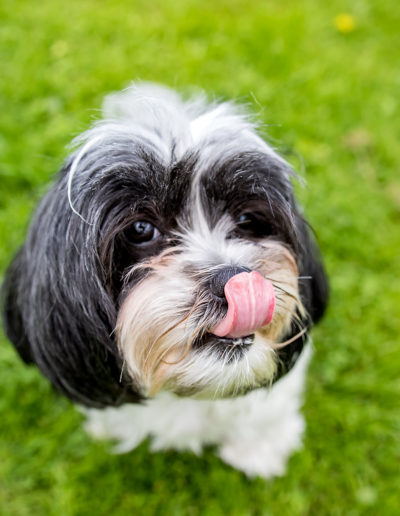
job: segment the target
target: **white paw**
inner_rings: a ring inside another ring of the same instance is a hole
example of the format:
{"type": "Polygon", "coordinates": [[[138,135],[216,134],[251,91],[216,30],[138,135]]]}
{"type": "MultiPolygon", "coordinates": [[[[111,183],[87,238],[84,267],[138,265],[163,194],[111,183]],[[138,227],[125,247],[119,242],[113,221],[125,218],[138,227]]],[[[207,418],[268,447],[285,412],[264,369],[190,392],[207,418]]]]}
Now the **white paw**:
{"type": "Polygon", "coordinates": [[[251,439],[253,440],[242,439],[228,441],[221,446],[219,450],[219,455],[223,461],[236,468],[244,472],[247,476],[252,477],[259,476],[265,478],[270,478],[283,475],[286,469],[286,465],[292,453],[301,448],[302,442],[302,437],[305,427],[304,420],[299,413],[296,418],[292,417],[289,426],[285,428],[275,428],[267,430],[265,437],[261,439],[251,439]]]}

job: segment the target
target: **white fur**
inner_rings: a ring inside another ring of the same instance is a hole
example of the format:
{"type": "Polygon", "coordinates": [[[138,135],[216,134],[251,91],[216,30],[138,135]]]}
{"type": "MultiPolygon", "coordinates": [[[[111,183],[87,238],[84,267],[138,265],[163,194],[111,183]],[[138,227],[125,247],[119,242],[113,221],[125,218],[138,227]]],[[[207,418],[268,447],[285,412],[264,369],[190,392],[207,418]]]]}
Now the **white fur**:
{"type": "Polygon", "coordinates": [[[300,448],[305,424],[300,411],[306,370],[311,354],[311,344],[308,343],[293,369],[269,390],[261,389],[255,390],[244,396],[225,400],[197,400],[186,398],[179,398],[164,391],[142,405],[125,405],[119,408],[95,409],[84,409],[87,419],[84,427],[94,437],[100,439],[113,439],[117,441],[115,450],[122,453],[133,449],[146,437],[151,437],[151,447],[153,451],[169,449],[182,450],[189,450],[199,455],[205,445],[217,445],[220,458],[229,464],[251,476],[260,476],[267,478],[284,474],[287,461],[292,452],[300,448]]]}
{"type": "Polygon", "coordinates": [[[236,155],[238,147],[243,152],[259,151],[269,155],[284,164],[284,160],[256,133],[257,125],[243,109],[231,102],[209,103],[203,93],[185,102],[174,90],[155,84],[143,82],[133,84],[124,91],[108,95],[103,102],[103,120],[95,123],[93,127],[76,138],[72,145],[81,148],[76,154],[70,168],[67,193],[72,211],[83,218],[75,208],[72,196],[73,181],[79,165],[86,151],[96,146],[101,146],[119,137],[131,140],[133,145],[140,143],[151,148],[161,162],[168,164],[182,158],[187,151],[197,152],[200,158],[201,166],[197,172],[198,178],[207,171],[209,166],[220,156],[225,158],[236,155]]]}
{"type": "MultiPolygon", "coordinates": [[[[256,124],[244,110],[243,107],[230,102],[209,102],[203,92],[185,101],[173,90],[156,84],[145,82],[138,82],[133,84],[123,91],[109,95],[105,98],[103,105],[103,116],[106,124],[112,122],[125,123],[131,127],[135,127],[148,132],[152,140],[159,137],[170,149],[174,147],[176,159],[180,159],[189,148],[197,147],[201,150],[209,149],[210,155],[214,161],[219,154],[227,155],[227,150],[231,149],[233,156],[237,151],[237,146],[240,141],[241,148],[261,150],[281,161],[283,159],[255,132],[256,124]],[[222,141],[228,145],[222,146],[222,141]]],[[[158,141],[153,143],[158,147],[158,141]]]]}

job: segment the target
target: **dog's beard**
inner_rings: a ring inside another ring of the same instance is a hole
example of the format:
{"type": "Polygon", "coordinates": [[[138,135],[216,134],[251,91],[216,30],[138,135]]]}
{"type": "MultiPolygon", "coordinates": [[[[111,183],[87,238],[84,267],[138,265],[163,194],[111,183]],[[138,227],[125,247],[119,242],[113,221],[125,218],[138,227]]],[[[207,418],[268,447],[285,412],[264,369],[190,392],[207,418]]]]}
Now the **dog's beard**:
{"type": "MultiPolygon", "coordinates": [[[[225,315],[226,307],[209,292],[207,279],[222,265],[209,265],[205,267],[193,261],[193,250],[172,247],[157,257],[138,267],[146,270],[146,277],[128,291],[120,310],[117,325],[118,343],[125,363],[133,382],[145,396],[152,396],[161,390],[168,390],[180,395],[210,398],[234,396],[271,383],[277,370],[277,356],[274,350],[280,345],[280,341],[294,322],[304,315],[304,309],[300,300],[298,285],[298,271],[294,257],[283,244],[270,240],[256,243],[237,241],[227,245],[240,256],[240,264],[258,271],[274,285],[276,307],[271,324],[256,331],[254,335],[236,339],[223,339],[211,334],[210,329],[225,315]]],[[[131,273],[138,271],[136,266],[131,273]]]]}

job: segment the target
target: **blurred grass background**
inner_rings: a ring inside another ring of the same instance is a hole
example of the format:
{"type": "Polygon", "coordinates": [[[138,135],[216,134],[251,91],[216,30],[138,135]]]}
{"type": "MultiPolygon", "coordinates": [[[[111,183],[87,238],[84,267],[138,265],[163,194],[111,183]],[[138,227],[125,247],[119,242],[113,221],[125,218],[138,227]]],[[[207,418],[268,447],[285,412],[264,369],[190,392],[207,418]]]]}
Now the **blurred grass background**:
{"type": "Polygon", "coordinates": [[[190,454],[162,453],[150,455],[146,444],[126,456],[111,456],[108,445],[92,442],[81,429],[81,417],[69,402],[55,394],[35,369],[23,366],[3,336],[0,345],[0,515],[13,515],[287,515],[393,515],[399,513],[400,457],[400,358],[399,354],[400,228],[400,96],[400,4],[395,0],[378,1],[262,0],[243,1],[145,0],[0,1],[0,266],[3,270],[23,238],[34,206],[66,155],[65,145],[97,116],[103,94],[126,87],[133,78],[156,81],[181,89],[196,86],[219,98],[239,98],[259,114],[271,141],[306,178],[307,186],[298,192],[318,236],[331,280],[332,294],[329,313],[314,334],[316,353],[311,367],[304,410],[308,423],[304,449],[291,458],[286,476],[271,482],[250,480],[220,462],[209,449],[199,460],[190,454]]]}

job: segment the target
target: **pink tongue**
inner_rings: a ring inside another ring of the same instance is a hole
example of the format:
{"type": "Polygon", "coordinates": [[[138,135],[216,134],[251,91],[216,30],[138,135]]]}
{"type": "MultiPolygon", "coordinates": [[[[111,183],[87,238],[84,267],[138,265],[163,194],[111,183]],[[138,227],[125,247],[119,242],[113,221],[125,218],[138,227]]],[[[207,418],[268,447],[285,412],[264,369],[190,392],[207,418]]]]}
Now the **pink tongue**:
{"type": "Polygon", "coordinates": [[[251,272],[243,272],[231,277],[224,287],[225,296],[228,303],[228,309],[226,315],[210,332],[220,337],[236,338],[245,336],[250,334],[259,328],[270,323],[274,314],[275,302],[274,289],[272,283],[255,270],[251,272]]]}

